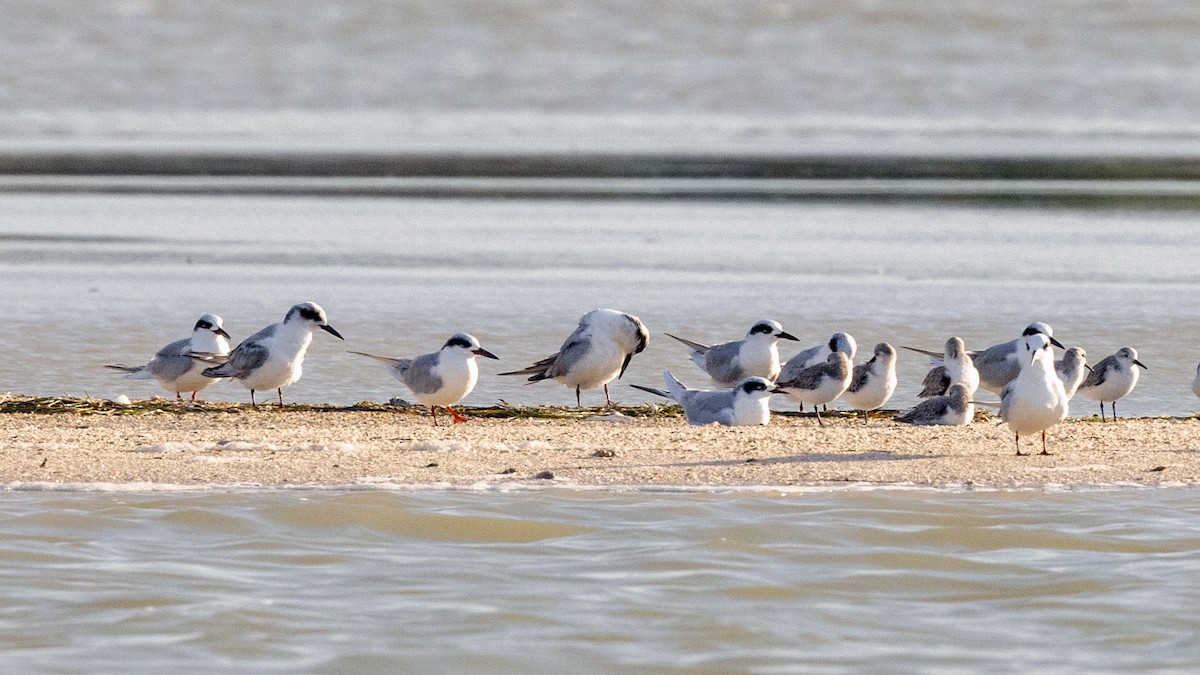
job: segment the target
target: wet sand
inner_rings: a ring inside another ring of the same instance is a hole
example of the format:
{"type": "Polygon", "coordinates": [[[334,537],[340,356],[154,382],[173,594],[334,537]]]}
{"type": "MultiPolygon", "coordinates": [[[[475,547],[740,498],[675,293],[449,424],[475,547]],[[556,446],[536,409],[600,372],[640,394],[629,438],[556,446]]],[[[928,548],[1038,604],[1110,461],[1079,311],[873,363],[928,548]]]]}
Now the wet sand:
{"type": "MultiPolygon", "coordinates": [[[[265,407],[199,413],[126,416],[0,413],[0,483],[15,486],[109,483],[128,484],[272,486],[386,484],[445,486],[495,486],[515,483],[596,486],[771,486],[841,484],[1004,487],[1070,485],[1172,485],[1200,483],[1200,422],[1189,419],[1123,419],[1117,423],[1070,419],[1051,430],[1048,456],[1014,456],[1013,438],[1004,425],[989,420],[962,427],[915,428],[875,417],[868,425],[847,417],[829,418],[821,428],[812,417],[776,416],[768,427],[689,427],[679,419],[656,417],[609,420],[504,418],[476,420],[437,428],[420,411],[282,411],[265,407]]],[[[1040,438],[1023,439],[1024,451],[1040,452],[1040,438]]]]}

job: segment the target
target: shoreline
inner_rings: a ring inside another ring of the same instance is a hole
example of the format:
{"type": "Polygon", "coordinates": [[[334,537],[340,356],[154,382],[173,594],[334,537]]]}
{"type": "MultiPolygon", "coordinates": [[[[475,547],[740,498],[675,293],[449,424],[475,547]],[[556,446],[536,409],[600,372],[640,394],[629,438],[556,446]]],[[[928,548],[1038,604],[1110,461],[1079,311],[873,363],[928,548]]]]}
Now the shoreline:
{"type": "MultiPolygon", "coordinates": [[[[161,401],[124,407],[100,401],[73,411],[14,412],[14,404],[34,400],[8,396],[0,407],[0,485],[10,489],[79,489],[99,485],[256,488],[287,487],[528,488],[553,486],[586,489],[781,489],[818,486],[941,488],[1159,487],[1200,485],[1200,425],[1192,418],[1129,418],[1114,424],[1072,417],[1049,431],[1050,456],[1015,456],[1012,434],[994,418],[963,427],[913,427],[892,422],[889,413],[872,417],[868,425],[846,413],[827,415],[824,428],[808,415],[775,414],[769,427],[688,427],[673,408],[622,408],[619,415],[605,409],[512,408],[464,408],[471,422],[434,428],[425,409],[367,404],[345,408],[310,406],[253,409],[239,404],[184,405],[161,401]]],[[[1039,437],[1021,439],[1024,451],[1040,452],[1039,437]]]]}

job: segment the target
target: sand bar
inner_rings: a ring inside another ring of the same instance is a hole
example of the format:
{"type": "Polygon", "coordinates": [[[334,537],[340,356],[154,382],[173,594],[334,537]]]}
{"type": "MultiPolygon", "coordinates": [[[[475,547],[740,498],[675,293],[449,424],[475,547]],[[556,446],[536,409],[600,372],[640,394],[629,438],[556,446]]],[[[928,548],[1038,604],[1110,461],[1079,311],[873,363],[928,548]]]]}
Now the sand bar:
{"type": "MultiPolygon", "coordinates": [[[[614,419],[600,409],[569,419],[479,416],[464,424],[435,427],[421,410],[284,409],[213,404],[201,412],[158,412],[134,415],[0,413],[0,484],[14,486],[94,483],[270,486],[396,484],[482,486],[518,483],[594,486],[776,486],[855,483],[929,486],[1200,485],[1200,420],[1158,418],[1122,419],[1117,423],[1070,419],[1051,430],[1050,456],[1015,457],[1012,437],[1004,425],[989,420],[962,427],[913,428],[879,416],[866,425],[847,416],[829,416],[823,428],[811,417],[775,415],[769,427],[690,427],[669,413],[614,419]]],[[[1028,438],[1024,449],[1040,451],[1040,440],[1028,438]]]]}

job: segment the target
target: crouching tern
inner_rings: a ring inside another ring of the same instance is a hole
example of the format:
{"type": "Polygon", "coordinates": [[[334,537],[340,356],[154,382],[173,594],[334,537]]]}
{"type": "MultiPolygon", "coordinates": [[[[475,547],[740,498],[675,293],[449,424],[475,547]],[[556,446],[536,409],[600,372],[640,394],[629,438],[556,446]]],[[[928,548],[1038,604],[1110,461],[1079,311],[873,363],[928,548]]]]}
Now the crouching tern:
{"type": "Polygon", "coordinates": [[[770,418],[769,399],[772,394],[781,392],[767,379],[755,376],[745,378],[734,387],[729,389],[701,390],[688,388],[668,371],[664,371],[663,378],[668,390],[664,391],[638,385],[629,385],[640,390],[674,400],[682,406],[689,425],[707,425],[715,422],[723,426],[739,426],[768,425],[770,418]]]}

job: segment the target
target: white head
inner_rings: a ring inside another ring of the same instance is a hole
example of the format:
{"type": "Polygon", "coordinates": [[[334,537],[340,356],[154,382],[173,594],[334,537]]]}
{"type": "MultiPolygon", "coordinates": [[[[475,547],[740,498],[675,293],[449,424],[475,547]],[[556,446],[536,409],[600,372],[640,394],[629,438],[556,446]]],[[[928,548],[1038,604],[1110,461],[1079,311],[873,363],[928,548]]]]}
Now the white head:
{"type": "Polygon", "coordinates": [[[842,332],[837,332],[832,335],[828,343],[830,350],[834,352],[840,352],[846,354],[851,360],[856,356],[857,350],[856,340],[850,334],[842,332]]]}
{"type": "Polygon", "coordinates": [[[1049,362],[1051,369],[1053,366],[1053,357],[1050,348],[1051,345],[1050,338],[1041,333],[1035,333],[1023,337],[1021,347],[1027,357],[1020,362],[1023,369],[1027,364],[1031,365],[1036,362],[1039,358],[1049,362]]]}
{"type": "Polygon", "coordinates": [[[492,359],[498,359],[498,357],[483,348],[475,337],[464,333],[458,333],[449,338],[440,350],[444,352],[457,354],[466,359],[473,359],[477,356],[481,356],[492,359]]]}
{"type": "Polygon", "coordinates": [[[318,304],[310,302],[304,302],[291,307],[284,319],[284,324],[306,324],[312,330],[321,329],[340,339],[344,339],[338,332],[329,325],[326,313],[318,304]]]}
{"type": "Polygon", "coordinates": [[[1040,322],[1035,322],[1028,325],[1021,335],[1026,336],[1041,334],[1046,336],[1051,344],[1059,348],[1065,348],[1060,342],[1053,337],[1053,329],[1047,324],[1040,322]]]}
{"type": "Polygon", "coordinates": [[[200,317],[194,327],[194,332],[199,331],[206,331],[225,338],[229,339],[229,335],[223,328],[223,322],[222,318],[214,314],[205,314],[200,317]]]}
{"type": "Polygon", "coordinates": [[[1117,360],[1121,362],[1127,367],[1135,365],[1147,370],[1147,367],[1138,360],[1138,355],[1136,349],[1129,347],[1123,347],[1115,353],[1117,360]]]}
{"type": "Polygon", "coordinates": [[[751,327],[746,335],[746,340],[766,340],[773,343],[779,339],[785,339],[795,341],[799,339],[784,331],[780,323],[773,320],[760,320],[751,327]]]}

